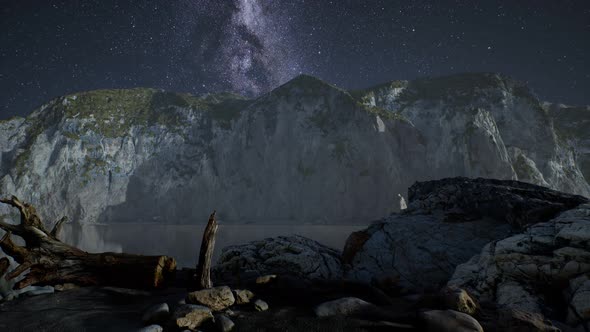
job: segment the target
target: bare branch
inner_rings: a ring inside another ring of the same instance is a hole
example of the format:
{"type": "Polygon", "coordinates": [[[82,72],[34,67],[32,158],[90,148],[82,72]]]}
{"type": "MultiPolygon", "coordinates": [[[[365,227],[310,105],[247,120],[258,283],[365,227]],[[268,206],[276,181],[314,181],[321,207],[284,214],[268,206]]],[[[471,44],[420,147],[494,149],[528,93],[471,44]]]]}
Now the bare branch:
{"type": "Polygon", "coordinates": [[[25,262],[19,265],[19,266],[9,273],[7,274],[6,279],[9,280],[16,278],[32,266],[31,265],[29,262],[25,262]]]}
{"type": "Polygon", "coordinates": [[[6,231],[6,232],[10,232],[18,235],[23,232],[23,230],[21,226],[17,225],[9,224],[2,221],[0,221],[0,228],[6,231]]]}
{"type": "Polygon", "coordinates": [[[18,246],[12,241],[11,236],[11,232],[7,232],[0,240],[0,247],[6,255],[13,257],[16,261],[20,263],[24,262],[29,254],[28,249],[18,246]]]}
{"type": "Polygon", "coordinates": [[[10,264],[10,262],[8,258],[7,257],[3,257],[1,258],[0,259],[0,277],[4,275],[8,269],[10,264]]]}
{"type": "Polygon", "coordinates": [[[196,269],[197,284],[196,286],[202,289],[212,288],[213,286],[210,276],[211,261],[215,243],[216,232],[218,227],[215,216],[217,211],[213,211],[209,218],[207,225],[203,234],[199,256],[199,260],[196,269]]]}
{"type": "Polygon", "coordinates": [[[56,222],[51,232],[50,231],[50,236],[51,236],[55,239],[57,239],[57,236],[60,231],[63,224],[67,222],[68,219],[67,216],[63,216],[61,219],[56,222]]]}

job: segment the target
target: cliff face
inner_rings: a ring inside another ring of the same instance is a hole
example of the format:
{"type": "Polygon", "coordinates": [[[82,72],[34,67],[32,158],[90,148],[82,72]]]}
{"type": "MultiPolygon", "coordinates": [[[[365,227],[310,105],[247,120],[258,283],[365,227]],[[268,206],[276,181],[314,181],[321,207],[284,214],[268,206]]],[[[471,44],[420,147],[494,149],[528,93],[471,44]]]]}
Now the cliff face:
{"type": "MultiPolygon", "coordinates": [[[[587,150],[575,150],[576,146],[564,139],[563,131],[555,130],[554,118],[558,128],[569,125],[570,121],[564,117],[548,111],[526,86],[497,74],[463,74],[457,76],[418,80],[410,82],[395,82],[357,93],[365,104],[380,107],[405,117],[424,135],[427,163],[431,165],[437,177],[467,176],[472,177],[479,176],[502,179],[515,179],[549,187],[563,191],[589,196],[590,188],[579,167],[586,160],[577,158],[577,154],[587,150]]],[[[590,113],[587,112],[570,124],[578,128],[590,122],[590,113]]],[[[583,140],[584,130],[571,133],[574,141],[583,140]]]]}
{"type": "Polygon", "coordinates": [[[202,97],[144,89],[92,91],[55,99],[24,119],[17,118],[0,122],[0,191],[6,194],[15,194],[41,208],[41,215],[50,220],[66,214],[78,222],[144,222],[185,223],[204,222],[209,211],[217,209],[221,220],[226,222],[283,223],[360,223],[381,217],[397,209],[397,193],[403,193],[414,181],[461,175],[522,180],[577,194],[590,195],[590,189],[576,163],[578,152],[573,144],[555,133],[551,116],[525,88],[497,75],[475,74],[409,82],[396,82],[364,91],[349,93],[309,76],[301,76],[254,101],[228,94],[210,95],[202,97]]]}

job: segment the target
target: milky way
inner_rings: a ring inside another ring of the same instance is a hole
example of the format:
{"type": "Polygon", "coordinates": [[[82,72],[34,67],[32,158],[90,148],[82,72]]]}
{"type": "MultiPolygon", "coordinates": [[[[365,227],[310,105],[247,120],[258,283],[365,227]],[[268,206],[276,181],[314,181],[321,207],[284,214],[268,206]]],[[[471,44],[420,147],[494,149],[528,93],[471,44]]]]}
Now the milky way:
{"type": "Polygon", "coordinates": [[[149,87],[196,94],[230,91],[254,97],[267,92],[300,73],[313,75],[346,89],[358,89],[392,80],[447,75],[465,72],[500,72],[527,83],[542,100],[572,104],[590,104],[590,0],[565,1],[543,0],[528,1],[406,0],[157,0],[128,1],[112,0],[55,0],[39,1],[3,0],[0,12],[0,119],[13,115],[25,115],[52,98],[80,91],[109,88],[149,87]]]}
{"type": "Polygon", "coordinates": [[[292,37],[294,16],[291,12],[293,7],[283,5],[278,1],[248,0],[236,0],[232,2],[214,1],[187,1],[177,10],[190,9],[194,17],[187,17],[186,12],[182,15],[185,20],[185,28],[195,33],[201,44],[194,57],[201,57],[200,62],[203,71],[211,73],[220,77],[220,82],[234,91],[248,95],[257,95],[285,82],[302,71],[302,55],[297,52],[298,48],[292,37]],[[208,35],[198,34],[199,22],[213,15],[216,17],[208,35]]]}

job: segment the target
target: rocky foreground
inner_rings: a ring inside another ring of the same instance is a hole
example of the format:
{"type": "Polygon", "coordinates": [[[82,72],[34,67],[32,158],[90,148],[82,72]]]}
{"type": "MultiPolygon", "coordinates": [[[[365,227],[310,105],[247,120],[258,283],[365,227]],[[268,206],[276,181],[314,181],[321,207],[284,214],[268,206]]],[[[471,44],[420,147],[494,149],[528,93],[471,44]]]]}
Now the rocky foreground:
{"type": "Polygon", "coordinates": [[[365,230],[351,234],[342,253],[297,235],[274,238],[225,248],[213,272],[216,288],[189,292],[186,287],[193,271],[179,271],[175,286],[164,290],[147,292],[108,287],[78,288],[63,285],[55,287],[56,293],[28,297],[24,294],[0,305],[0,331],[134,331],[197,331],[545,331],[588,331],[590,327],[590,203],[588,199],[521,182],[480,179],[452,178],[442,180],[417,183],[409,189],[408,209],[375,222],[365,230]]]}

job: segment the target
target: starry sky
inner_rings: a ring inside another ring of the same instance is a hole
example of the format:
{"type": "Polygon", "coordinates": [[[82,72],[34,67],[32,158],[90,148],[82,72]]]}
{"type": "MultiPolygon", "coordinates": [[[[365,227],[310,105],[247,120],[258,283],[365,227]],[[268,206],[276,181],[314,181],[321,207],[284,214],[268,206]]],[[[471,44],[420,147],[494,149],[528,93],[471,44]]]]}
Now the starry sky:
{"type": "Polygon", "coordinates": [[[195,0],[158,1],[69,0],[0,0],[0,118],[31,113],[34,108],[55,97],[75,92],[103,88],[151,87],[197,94],[209,92],[231,91],[255,97],[302,73],[313,75],[344,88],[361,88],[392,80],[445,75],[464,72],[500,72],[526,82],[541,99],[569,104],[590,104],[590,0],[509,0],[503,1],[473,0],[437,1],[407,0],[195,0]]]}

